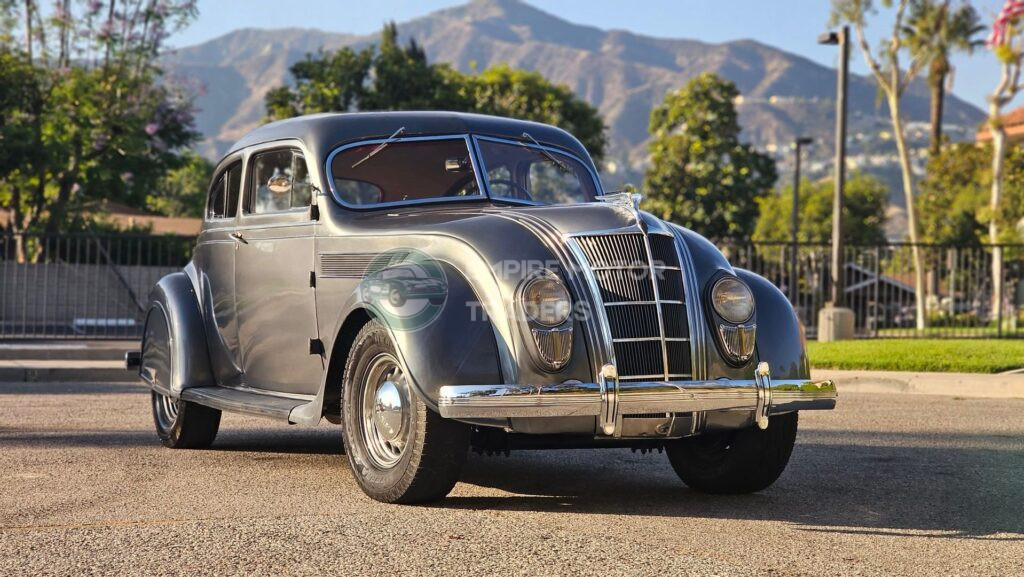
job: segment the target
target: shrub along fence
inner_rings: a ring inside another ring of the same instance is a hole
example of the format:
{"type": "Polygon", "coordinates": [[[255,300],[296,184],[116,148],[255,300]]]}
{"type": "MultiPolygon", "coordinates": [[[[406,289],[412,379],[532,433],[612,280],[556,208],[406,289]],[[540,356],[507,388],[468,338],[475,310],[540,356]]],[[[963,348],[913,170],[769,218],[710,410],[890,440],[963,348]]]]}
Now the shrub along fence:
{"type": "MultiPolygon", "coordinates": [[[[81,233],[54,235],[0,235],[0,339],[67,338],[140,338],[147,293],[161,276],[181,269],[187,263],[195,242],[195,237],[81,233]]],[[[1024,338],[1024,244],[971,247],[920,245],[925,272],[925,301],[928,327],[916,328],[914,270],[910,244],[895,243],[876,246],[850,246],[846,248],[845,305],[855,311],[858,337],[1024,338]],[[993,279],[993,263],[1001,263],[998,284],[993,279]],[[996,293],[1003,295],[997,304],[996,293]]],[[[749,269],[771,280],[789,296],[809,338],[816,337],[817,315],[830,295],[830,246],[826,244],[758,243],[743,241],[725,241],[717,244],[735,266],[749,269]]]]}

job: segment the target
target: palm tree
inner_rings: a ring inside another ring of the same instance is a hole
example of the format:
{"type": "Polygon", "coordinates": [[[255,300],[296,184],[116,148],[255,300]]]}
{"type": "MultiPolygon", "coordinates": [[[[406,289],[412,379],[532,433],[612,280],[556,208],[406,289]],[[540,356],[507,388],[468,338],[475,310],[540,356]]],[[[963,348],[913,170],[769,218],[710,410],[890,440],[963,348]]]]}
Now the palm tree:
{"type": "Polygon", "coordinates": [[[950,59],[952,53],[958,51],[969,53],[985,43],[978,37],[985,29],[976,10],[969,3],[964,2],[958,6],[951,6],[951,0],[910,0],[907,22],[902,31],[904,43],[916,59],[927,62],[929,67],[927,79],[931,94],[930,122],[931,126],[929,152],[933,155],[939,152],[942,142],[942,117],[947,81],[953,71],[950,59]]]}

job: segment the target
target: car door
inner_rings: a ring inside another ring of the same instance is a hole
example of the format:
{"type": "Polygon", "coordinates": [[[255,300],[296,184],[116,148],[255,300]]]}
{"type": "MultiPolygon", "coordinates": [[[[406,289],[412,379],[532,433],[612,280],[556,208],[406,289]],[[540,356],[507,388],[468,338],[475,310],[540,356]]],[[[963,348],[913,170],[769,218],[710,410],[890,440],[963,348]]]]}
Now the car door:
{"type": "Polygon", "coordinates": [[[310,215],[311,183],[305,156],[299,147],[275,145],[252,151],[248,158],[245,197],[237,230],[235,258],[235,302],[238,318],[238,333],[244,382],[247,386],[283,393],[312,395],[318,390],[323,370],[321,356],[310,354],[310,339],[318,338],[314,292],[310,280],[314,268],[315,224],[310,215]]]}
{"type": "Polygon", "coordinates": [[[241,374],[238,334],[238,325],[235,304],[235,242],[231,235],[235,232],[243,169],[242,157],[238,155],[223,162],[215,175],[209,191],[204,221],[197,243],[193,258],[199,278],[200,285],[198,293],[205,321],[207,341],[213,370],[218,383],[226,385],[236,384],[241,374]]]}

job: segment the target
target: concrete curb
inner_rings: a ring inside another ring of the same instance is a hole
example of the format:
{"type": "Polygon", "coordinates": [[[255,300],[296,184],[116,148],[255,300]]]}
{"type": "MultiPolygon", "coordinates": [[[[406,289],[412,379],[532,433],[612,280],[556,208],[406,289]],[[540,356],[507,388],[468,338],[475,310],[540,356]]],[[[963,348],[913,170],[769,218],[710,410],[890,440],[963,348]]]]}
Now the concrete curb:
{"type": "Polygon", "coordinates": [[[68,361],[38,360],[0,360],[0,382],[117,382],[126,383],[139,381],[138,375],[134,372],[125,370],[123,361],[72,360],[68,361]]]}
{"type": "Polygon", "coordinates": [[[867,371],[829,370],[812,370],[812,377],[816,379],[830,379],[836,382],[840,397],[844,392],[855,393],[894,393],[986,398],[1024,398],[1024,374],[997,374],[867,371]]]}

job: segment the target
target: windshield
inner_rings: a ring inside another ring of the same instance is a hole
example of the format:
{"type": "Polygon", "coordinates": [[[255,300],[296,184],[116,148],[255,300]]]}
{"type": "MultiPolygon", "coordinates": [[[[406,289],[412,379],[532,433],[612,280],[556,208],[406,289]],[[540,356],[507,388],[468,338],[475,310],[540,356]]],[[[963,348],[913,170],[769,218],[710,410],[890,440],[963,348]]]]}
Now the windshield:
{"type": "Polygon", "coordinates": [[[471,198],[482,198],[468,148],[466,138],[434,140],[395,141],[368,157],[381,143],[362,144],[342,150],[334,155],[331,166],[334,187],[340,200],[347,205],[366,206],[419,201],[471,198]]]}
{"type": "Polygon", "coordinates": [[[478,143],[490,193],[493,198],[511,199],[543,204],[569,204],[595,201],[598,193],[589,171],[582,163],[570,156],[548,149],[541,149],[531,145],[509,143],[480,139],[478,143]]]}
{"type": "MultiPolygon", "coordinates": [[[[467,137],[454,137],[367,142],[341,149],[332,156],[330,163],[334,191],[342,204],[363,208],[420,202],[454,201],[487,198],[480,191],[476,169],[471,156],[467,137]]],[[[598,194],[595,182],[586,166],[571,156],[525,143],[498,142],[481,137],[477,140],[481,159],[485,167],[489,196],[496,199],[539,204],[567,204],[595,201],[598,194]]]]}

